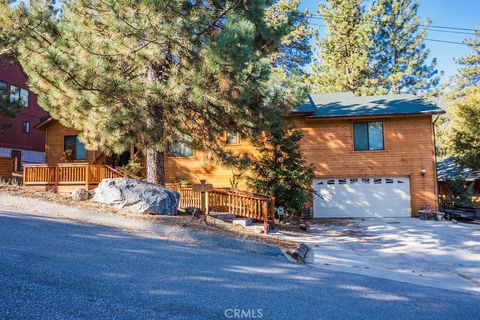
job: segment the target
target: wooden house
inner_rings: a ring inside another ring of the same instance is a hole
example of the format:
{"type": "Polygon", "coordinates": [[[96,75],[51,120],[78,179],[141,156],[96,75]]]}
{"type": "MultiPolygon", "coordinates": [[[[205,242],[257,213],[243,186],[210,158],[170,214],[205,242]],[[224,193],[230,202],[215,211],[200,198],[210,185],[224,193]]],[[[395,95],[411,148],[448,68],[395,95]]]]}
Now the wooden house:
{"type": "MultiPolygon", "coordinates": [[[[395,95],[358,97],[349,92],[327,94],[311,94],[306,101],[291,112],[291,116],[304,135],[301,146],[305,159],[315,165],[315,179],[311,182],[316,193],[313,197],[313,217],[409,217],[425,206],[437,209],[437,186],[433,116],[443,113],[442,109],[414,95],[395,95]]],[[[209,160],[203,152],[192,150],[184,145],[178,145],[166,155],[166,178],[168,183],[184,178],[194,182],[204,179],[218,187],[230,187],[234,178],[240,178],[242,173],[209,160]]],[[[73,162],[87,162],[92,164],[105,161],[98,151],[87,150],[77,138],[78,132],[63,126],[51,118],[46,118],[35,127],[46,131],[46,163],[54,165],[59,163],[65,150],[70,147],[75,149],[73,162]]],[[[251,142],[234,133],[224,136],[225,148],[241,152],[255,152],[251,142]]],[[[245,184],[242,180],[239,187],[244,188],[245,184]]]]}

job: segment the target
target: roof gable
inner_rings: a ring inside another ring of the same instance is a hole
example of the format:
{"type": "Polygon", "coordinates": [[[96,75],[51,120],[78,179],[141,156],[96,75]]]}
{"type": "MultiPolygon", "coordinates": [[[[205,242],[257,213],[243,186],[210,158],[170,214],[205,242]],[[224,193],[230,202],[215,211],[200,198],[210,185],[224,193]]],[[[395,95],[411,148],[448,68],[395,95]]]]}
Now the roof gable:
{"type": "Polygon", "coordinates": [[[438,180],[443,181],[451,180],[460,177],[468,181],[472,181],[475,180],[480,179],[480,172],[475,172],[469,168],[463,166],[453,157],[448,157],[437,162],[437,176],[438,180]]]}
{"type": "Polygon", "coordinates": [[[307,100],[291,113],[309,113],[309,116],[326,118],[331,117],[351,117],[362,116],[395,115],[428,114],[438,114],[446,112],[443,109],[417,96],[409,94],[393,95],[365,96],[356,96],[350,92],[341,92],[337,93],[317,94],[310,94],[307,100]]]}

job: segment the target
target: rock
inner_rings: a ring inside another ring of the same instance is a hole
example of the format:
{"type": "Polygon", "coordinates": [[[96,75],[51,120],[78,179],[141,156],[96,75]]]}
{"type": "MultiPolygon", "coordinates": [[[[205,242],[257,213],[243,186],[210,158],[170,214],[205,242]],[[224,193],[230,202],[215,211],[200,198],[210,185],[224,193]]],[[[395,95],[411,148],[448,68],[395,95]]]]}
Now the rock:
{"type": "Polygon", "coordinates": [[[236,225],[240,225],[244,227],[246,227],[252,224],[252,220],[248,218],[235,218],[237,219],[233,219],[232,223],[236,225]]]}
{"type": "Polygon", "coordinates": [[[128,211],[138,213],[173,215],[177,214],[180,196],[178,192],[173,191],[164,187],[141,180],[124,178],[118,178],[116,179],[104,179],[95,190],[94,201],[105,204],[128,211]]]}
{"type": "Polygon", "coordinates": [[[295,250],[292,255],[295,259],[301,262],[308,263],[313,263],[314,261],[314,253],[312,248],[307,245],[303,243],[300,243],[298,247],[295,250]]]}
{"type": "Polygon", "coordinates": [[[185,214],[193,216],[193,217],[199,219],[202,213],[200,209],[192,207],[187,207],[185,210],[185,214]]]}
{"type": "Polygon", "coordinates": [[[72,192],[71,194],[71,198],[76,201],[83,201],[88,200],[89,196],[89,192],[85,189],[81,188],[82,189],[77,189],[72,192]]]}
{"type": "Polygon", "coordinates": [[[314,262],[314,253],[313,249],[309,246],[307,246],[308,248],[307,252],[304,258],[304,262],[308,264],[313,264],[314,262]]]}
{"type": "Polygon", "coordinates": [[[264,233],[264,224],[262,223],[253,223],[245,227],[246,229],[254,232],[255,233],[259,234],[264,233]]]}
{"type": "Polygon", "coordinates": [[[310,232],[310,226],[308,224],[304,223],[303,223],[299,225],[299,228],[304,231],[309,232],[310,232]]]}
{"type": "Polygon", "coordinates": [[[220,220],[225,221],[230,221],[236,218],[236,216],[235,214],[223,213],[220,213],[216,214],[212,214],[212,216],[220,220]]]}

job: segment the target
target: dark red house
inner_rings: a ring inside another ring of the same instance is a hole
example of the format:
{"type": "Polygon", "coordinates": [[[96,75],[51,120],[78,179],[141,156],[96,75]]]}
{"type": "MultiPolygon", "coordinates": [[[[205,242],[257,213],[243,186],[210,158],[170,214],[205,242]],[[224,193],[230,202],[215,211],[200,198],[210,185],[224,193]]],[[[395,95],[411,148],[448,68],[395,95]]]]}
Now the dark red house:
{"type": "Polygon", "coordinates": [[[21,164],[32,163],[43,163],[45,156],[45,132],[35,129],[34,125],[38,123],[41,117],[48,114],[37,103],[37,98],[35,94],[28,90],[27,77],[19,63],[8,63],[4,62],[0,64],[0,95],[12,101],[16,100],[24,104],[24,108],[18,113],[15,118],[4,117],[0,116],[0,124],[8,124],[10,126],[0,132],[0,156],[11,156],[17,159],[18,166],[16,170],[19,170],[21,164]]]}

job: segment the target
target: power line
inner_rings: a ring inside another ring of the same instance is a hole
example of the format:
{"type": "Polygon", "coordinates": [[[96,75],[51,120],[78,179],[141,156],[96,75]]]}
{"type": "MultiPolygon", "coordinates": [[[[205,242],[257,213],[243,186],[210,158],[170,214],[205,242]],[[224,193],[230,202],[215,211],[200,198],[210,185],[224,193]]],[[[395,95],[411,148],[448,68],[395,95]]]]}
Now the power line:
{"type": "MultiPolygon", "coordinates": [[[[434,25],[430,25],[420,24],[420,26],[430,28],[436,28],[450,30],[469,31],[474,32],[478,30],[471,28],[465,28],[446,26],[434,25]]],[[[323,15],[314,14],[310,14],[313,19],[318,19],[322,20],[324,19],[323,15]]],[[[475,33],[471,33],[472,35],[475,33]]]]}
{"type": "Polygon", "coordinates": [[[441,32],[448,33],[458,34],[471,35],[476,35],[473,33],[459,31],[445,30],[444,30],[431,29],[427,31],[441,32]]]}
{"type": "Polygon", "coordinates": [[[453,44],[466,45],[465,43],[452,41],[443,40],[433,39],[426,38],[425,40],[428,41],[437,42],[453,44]]]}
{"type": "MultiPolygon", "coordinates": [[[[428,41],[437,42],[453,44],[462,45],[466,45],[465,43],[461,42],[451,41],[435,39],[426,38],[425,40],[428,41]]],[[[322,27],[326,27],[328,26],[320,24],[314,23],[310,23],[310,25],[313,25],[322,27]]]]}

